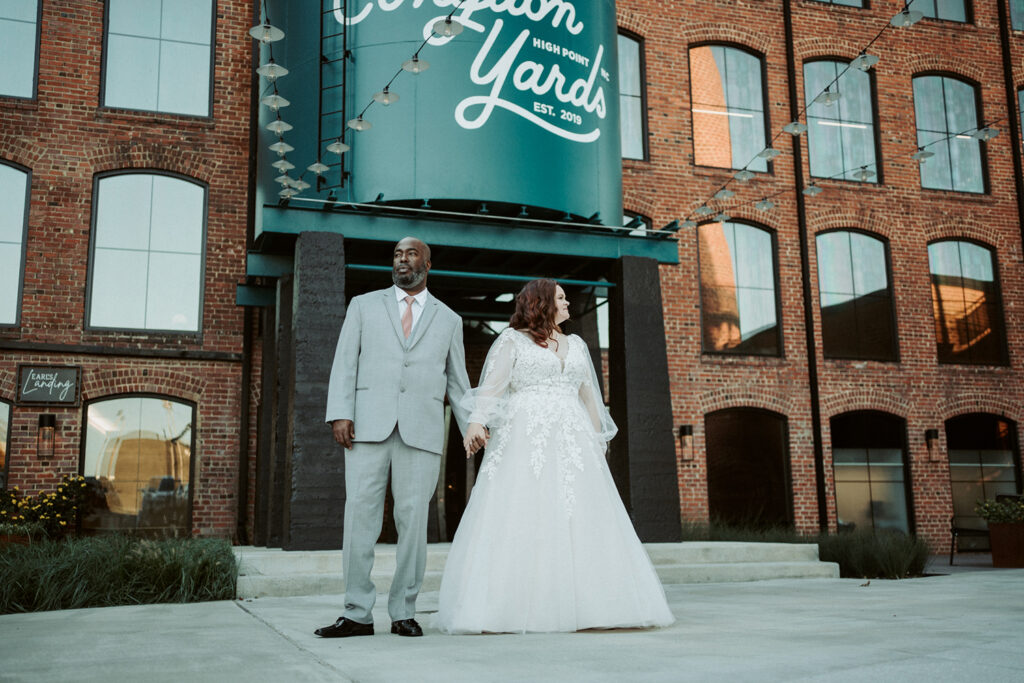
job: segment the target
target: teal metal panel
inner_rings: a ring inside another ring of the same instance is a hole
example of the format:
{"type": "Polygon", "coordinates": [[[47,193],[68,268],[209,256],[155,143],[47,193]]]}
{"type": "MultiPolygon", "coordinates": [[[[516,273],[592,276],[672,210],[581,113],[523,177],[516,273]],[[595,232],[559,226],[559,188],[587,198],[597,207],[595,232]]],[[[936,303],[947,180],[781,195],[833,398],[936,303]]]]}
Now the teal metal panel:
{"type": "MultiPolygon", "coordinates": [[[[504,275],[506,274],[472,272],[430,269],[430,277],[449,277],[475,279],[494,281],[527,282],[537,279],[532,276],[504,275]]],[[[558,283],[571,286],[608,288],[615,287],[615,284],[605,281],[596,281],[559,278],[552,278],[558,283]]],[[[391,272],[393,267],[365,264],[346,264],[347,269],[380,272],[391,272]]]]}
{"type": "Polygon", "coordinates": [[[275,288],[269,287],[259,287],[247,285],[236,285],[236,305],[260,307],[273,306],[276,304],[276,292],[275,288]]]}
{"type": "Polygon", "coordinates": [[[278,277],[292,273],[294,269],[293,255],[271,254],[264,254],[249,252],[247,256],[247,275],[252,276],[278,277]]]}

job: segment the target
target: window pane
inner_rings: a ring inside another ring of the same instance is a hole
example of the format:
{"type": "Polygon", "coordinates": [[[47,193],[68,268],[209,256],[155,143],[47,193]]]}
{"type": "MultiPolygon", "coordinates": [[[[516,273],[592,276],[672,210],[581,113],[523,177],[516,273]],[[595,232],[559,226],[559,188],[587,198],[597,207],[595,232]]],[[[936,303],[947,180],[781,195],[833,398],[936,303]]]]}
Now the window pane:
{"type": "Polygon", "coordinates": [[[935,155],[920,164],[922,187],[926,188],[984,193],[984,181],[979,141],[970,136],[977,127],[977,93],[972,85],[952,78],[937,76],[915,77],[913,84],[914,90],[918,145],[935,155]]]}
{"type": "Polygon", "coordinates": [[[903,446],[905,423],[901,418],[873,411],[861,411],[836,416],[830,420],[837,507],[844,531],[852,528],[869,529],[892,529],[909,532],[909,519],[903,446]],[[860,444],[873,444],[866,448],[855,448],[860,444]]]}
{"type": "Polygon", "coordinates": [[[999,286],[995,279],[993,252],[977,244],[948,240],[932,244],[928,246],[938,356],[939,362],[986,364],[1005,364],[1005,332],[999,286]]]}
{"type": "Polygon", "coordinates": [[[157,40],[115,35],[111,34],[108,39],[108,48],[104,97],[104,106],[151,110],[156,110],[159,81],[154,75],[159,72],[160,42],[157,40]]]}
{"type": "Polygon", "coordinates": [[[212,14],[210,0],[164,0],[161,17],[161,37],[166,40],[179,41],[199,44],[209,46],[212,29],[212,14]]]}
{"type": "Polygon", "coordinates": [[[131,397],[94,402],[88,406],[83,473],[99,495],[102,505],[83,520],[83,527],[94,530],[137,530],[151,533],[183,535],[189,533],[191,449],[194,416],[190,406],[167,399],[131,397]]]}
{"type": "Polygon", "coordinates": [[[888,288],[888,279],[886,271],[886,256],[884,243],[880,240],[861,233],[851,232],[849,236],[851,244],[851,251],[854,256],[854,280],[855,292],[861,296],[874,292],[883,291],[888,288]]]}
{"type": "Polygon", "coordinates": [[[621,134],[622,158],[644,159],[644,123],[642,107],[642,85],[643,79],[640,48],[640,42],[620,34],[618,40],[621,134]]]}
{"type": "Polygon", "coordinates": [[[159,38],[161,34],[160,29],[162,0],[110,0],[107,20],[110,34],[131,35],[141,37],[159,38]]]}
{"type": "Polygon", "coordinates": [[[199,256],[153,252],[150,256],[148,290],[146,313],[146,328],[151,329],[192,331],[198,329],[198,314],[200,279],[200,260],[199,256]]]}
{"type": "Polygon", "coordinates": [[[142,174],[128,174],[101,179],[99,185],[96,234],[95,243],[98,248],[112,248],[144,250],[150,247],[149,223],[152,215],[152,198],[153,176],[142,174]]]}
{"type": "Polygon", "coordinates": [[[23,270],[22,258],[25,227],[28,175],[13,167],[0,163],[0,325],[14,325],[17,321],[21,278],[23,270]]]}
{"type": "Polygon", "coordinates": [[[986,523],[975,515],[974,508],[979,500],[992,499],[1003,493],[1013,494],[1017,492],[1016,449],[1011,447],[1016,443],[1016,426],[1007,420],[994,415],[975,413],[960,416],[947,420],[945,425],[948,448],[954,512],[957,525],[975,528],[986,528],[986,523]]]}
{"type": "Polygon", "coordinates": [[[871,512],[871,486],[866,482],[836,482],[836,498],[838,522],[841,531],[872,529],[871,512]]]}
{"type": "Polygon", "coordinates": [[[762,87],[762,64],[760,59],[739,49],[722,46],[702,46],[689,50],[695,164],[731,168],[748,168],[755,171],[767,171],[767,162],[754,156],[765,147],[765,120],[762,87]]]}
{"type": "Polygon", "coordinates": [[[859,69],[848,69],[845,62],[815,61],[804,64],[804,86],[809,130],[808,143],[812,176],[858,180],[854,173],[862,166],[876,174],[863,182],[877,182],[873,109],[870,76],[859,69]],[[814,101],[827,88],[840,95],[839,101],[829,105],[814,101]]]}
{"type": "Polygon", "coordinates": [[[1024,0],[1010,0],[1011,25],[1014,30],[1024,30],[1024,0]]]}
{"type": "Polygon", "coordinates": [[[145,329],[145,319],[147,257],[147,252],[96,248],[94,258],[90,326],[96,327],[145,329]]]}
{"type": "Polygon", "coordinates": [[[11,410],[11,405],[0,400],[0,491],[6,488],[8,460],[7,456],[9,445],[11,410]]]}
{"type": "Polygon", "coordinates": [[[209,110],[209,102],[210,52],[208,47],[163,41],[161,49],[160,65],[159,92],[157,110],[201,116],[205,116],[209,110]]]}
{"type": "Polygon", "coordinates": [[[910,9],[922,12],[927,17],[960,22],[966,22],[966,8],[964,0],[911,0],[909,5],[910,9]]]}
{"type": "Polygon", "coordinates": [[[152,178],[153,195],[152,199],[151,248],[154,250],[195,254],[201,254],[204,211],[204,191],[201,186],[164,176],[146,177],[142,178],[152,178]]]}
{"type": "Polygon", "coordinates": [[[875,530],[894,530],[909,532],[909,528],[905,485],[901,482],[878,482],[873,479],[871,486],[872,504],[872,512],[875,530]]]}
{"type": "Polygon", "coordinates": [[[0,72],[0,95],[27,98],[34,98],[34,85],[36,66],[36,46],[38,5],[37,0],[5,0],[0,6],[0,64],[4,65],[0,72]]]}

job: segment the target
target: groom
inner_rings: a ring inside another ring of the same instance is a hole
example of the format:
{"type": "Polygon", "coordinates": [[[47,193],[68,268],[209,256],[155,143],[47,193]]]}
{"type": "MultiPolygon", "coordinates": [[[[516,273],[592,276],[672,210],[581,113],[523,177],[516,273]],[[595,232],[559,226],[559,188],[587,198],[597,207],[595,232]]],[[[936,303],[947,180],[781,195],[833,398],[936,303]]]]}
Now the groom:
{"type": "Polygon", "coordinates": [[[316,629],[315,634],[327,638],[372,635],[376,588],[370,577],[374,559],[374,546],[380,534],[389,468],[394,502],[394,516],[398,533],[397,563],[388,602],[392,634],[421,637],[423,631],[413,617],[425,569],[428,504],[437,484],[444,437],[443,403],[446,392],[460,430],[465,434],[468,415],[458,403],[470,385],[465,367],[461,317],[427,293],[426,281],[431,265],[429,247],[417,238],[407,237],[397,243],[393,255],[393,287],[354,297],[349,303],[333,361],[328,392],[326,420],[331,423],[335,440],[346,449],[343,569],[346,587],[344,614],[332,625],[316,629]]]}

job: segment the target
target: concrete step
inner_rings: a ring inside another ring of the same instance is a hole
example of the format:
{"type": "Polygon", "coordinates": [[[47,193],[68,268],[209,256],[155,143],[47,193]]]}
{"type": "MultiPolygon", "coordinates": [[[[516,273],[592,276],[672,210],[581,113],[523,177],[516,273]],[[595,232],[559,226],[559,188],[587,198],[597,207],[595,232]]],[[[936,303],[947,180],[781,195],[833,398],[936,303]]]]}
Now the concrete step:
{"type": "MultiPolygon", "coordinates": [[[[816,544],[710,542],[644,544],[663,583],[670,584],[749,581],[779,578],[838,578],[838,564],[819,562],[816,544]]],[[[239,561],[238,598],[344,594],[341,550],[313,551],[286,551],[270,548],[240,547],[235,549],[239,561]]],[[[379,593],[389,592],[396,561],[395,545],[377,545],[372,577],[379,593]]],[[[450,544],[429,544],[422,592],[438,591],[450,544]]]]}

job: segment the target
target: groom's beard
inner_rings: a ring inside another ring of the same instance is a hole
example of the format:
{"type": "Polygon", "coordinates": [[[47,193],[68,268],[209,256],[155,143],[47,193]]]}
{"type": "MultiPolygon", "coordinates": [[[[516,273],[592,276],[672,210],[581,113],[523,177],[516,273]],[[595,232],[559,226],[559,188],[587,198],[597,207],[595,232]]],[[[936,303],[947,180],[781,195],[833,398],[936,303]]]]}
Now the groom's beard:
{"type": "Polygon", "coordinates": [[[393,270],[393,283],[400,288],[405,289],[416,288],[425,281],[427,274],[426,266],[422,266],[417,269],[411,269],[407,272],[403,274],[399,274],[398,272],[393,270]]]}

